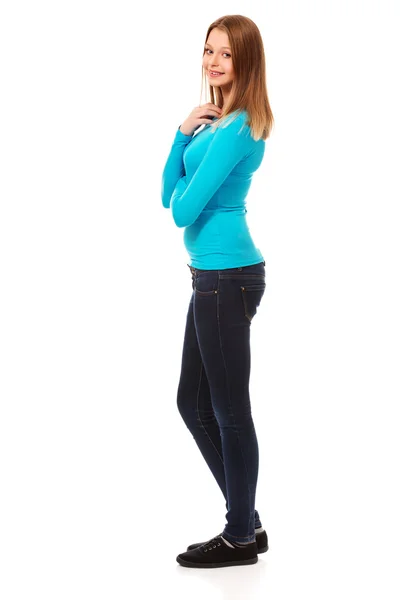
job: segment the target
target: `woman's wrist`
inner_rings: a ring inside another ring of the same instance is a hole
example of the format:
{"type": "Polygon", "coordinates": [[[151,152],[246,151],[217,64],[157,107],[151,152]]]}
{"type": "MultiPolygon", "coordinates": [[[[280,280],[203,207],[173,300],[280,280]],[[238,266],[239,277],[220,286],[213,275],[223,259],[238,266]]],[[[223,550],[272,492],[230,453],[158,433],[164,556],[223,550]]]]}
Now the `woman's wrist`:
{"type": "Polygon", "coordinates": [[[178,128],[179,130],[183,135],[190,136],[192,135],[192,132],[187,132],[183,130],[182,131],[181,124],[178,128]]]}

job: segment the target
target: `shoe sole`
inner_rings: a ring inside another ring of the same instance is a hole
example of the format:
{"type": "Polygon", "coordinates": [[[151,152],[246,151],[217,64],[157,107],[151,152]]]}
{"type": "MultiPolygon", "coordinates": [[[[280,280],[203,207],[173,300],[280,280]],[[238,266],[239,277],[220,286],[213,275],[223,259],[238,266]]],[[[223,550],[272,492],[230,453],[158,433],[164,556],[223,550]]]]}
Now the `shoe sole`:
{"type": "Polygon", "coordinates": [[[178,557],[176,559],[178,563],[182,566],[196,568],[207,568],[224,567],[242,565],[254,564],[258,562],[258,555],[257,557],[240,561],[239,560],[235,561],[227,561],[220,563],[196,563],[184,560],[178,557]]]}

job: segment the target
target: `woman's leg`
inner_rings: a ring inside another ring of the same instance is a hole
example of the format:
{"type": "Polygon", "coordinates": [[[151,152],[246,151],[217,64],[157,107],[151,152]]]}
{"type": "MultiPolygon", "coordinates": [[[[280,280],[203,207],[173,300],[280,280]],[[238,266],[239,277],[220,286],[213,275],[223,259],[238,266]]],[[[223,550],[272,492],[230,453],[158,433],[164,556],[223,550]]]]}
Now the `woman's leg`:
{"type": "MultiPolygon", "coordinates": [[[[216,480],[226,501],[226,508],[228,512],[228,504],[224,464],[220,429],[212,406],[210,390],[199,348],[194,320],[194,291],[189,304],[187,316],[183,347],[180,379],[178,388],[177,401],[178,409],[216,480]]],[[[262,526],[258,512],[255,509],[254,514],[255,528],[262,526]]]]}
{"type": "Polygon", "coordinates": [[[227,503],[226,524],[223,535],[230,541],[246,543],[255,540],[254,528],[262,525],[256,519],[255,500],[258,471],[258,444],[251,411],[249,392],[250,364],[250,324],[264,291],[265,284],[262,263],[253,266],[227,270],[197,272],[193,297],[193,317],[198,346],[195,351],[197,355],[198,406],[202,404],[206,422],[212,423],[214,455],[206,459],[212,470],[216,467],[216,456],[223,460],[227,503]],[[209,386],[201,385],[200,378],[204,381],[204,372],[209,386]],[[216,437],[217,428],[214,419],[218,422],[220,436],[216,437]]]}

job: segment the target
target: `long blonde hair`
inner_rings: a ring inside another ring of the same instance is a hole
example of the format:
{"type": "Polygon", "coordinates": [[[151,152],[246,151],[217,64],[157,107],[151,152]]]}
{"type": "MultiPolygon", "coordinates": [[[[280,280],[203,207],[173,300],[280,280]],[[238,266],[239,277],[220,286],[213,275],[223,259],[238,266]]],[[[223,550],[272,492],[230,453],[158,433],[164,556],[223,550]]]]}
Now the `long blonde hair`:
{"type": "MultiPolygon", "coordinates": [[[[232,58],[232,62],[235,75],[227,105],[223,106],[223,97],[220,88],[209,85],[209,93],[210,99],[206,100],[224,109],[221,116],[211,127],[219,127],[227,116],[237,111],[245,110],[248,116],[247,123],[251,130],[252,137],[257,141],[261,139],[266,140],[270,135],[274,123],[274,119],[268,98],[266,82],[266,71],[264,47],[259,29],[251,19],[241,15],[226,15],[215,20],[209,27],[206,35],[205,44],[212,29],[217,28],[223,31],[228,35],[232,58]]],[[[203,84],[207,85],[207,75],[202,66],[202,77],[201,96],[203,91],[203,84]]]]}

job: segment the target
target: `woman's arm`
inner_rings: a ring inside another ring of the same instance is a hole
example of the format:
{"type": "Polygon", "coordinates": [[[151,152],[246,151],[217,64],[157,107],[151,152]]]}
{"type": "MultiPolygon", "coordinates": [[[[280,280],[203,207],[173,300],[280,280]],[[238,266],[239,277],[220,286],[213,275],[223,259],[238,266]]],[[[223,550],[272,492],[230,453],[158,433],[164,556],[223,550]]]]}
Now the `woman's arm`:
{"type": "Polygon", "coordinates": [[[180,176],[173,191],[170,203],[173,218],[177,227],[186,227],[193,223],[233,169],[254,146],[255,142],[250,133],[250,129],[247,125],[243,125],[243,113],[224,128],[218,127],[215,132],[203,159],[193,176],[189,184],[186,183],[186,176],[180,176]]]}
{"type": "Polygon", "coordinates": [[[162,175],[162,187],[161,191],[162,199],[162,203],[165,208],[169,208],[170,204],[171,196],[178,181],[185,173],[183,161],[183,151],[192,138],[192,135],[189,136],[182,133],[179,128],[178,128],[167,160],[162,175]]]}

